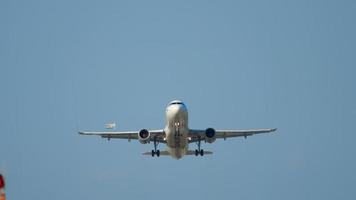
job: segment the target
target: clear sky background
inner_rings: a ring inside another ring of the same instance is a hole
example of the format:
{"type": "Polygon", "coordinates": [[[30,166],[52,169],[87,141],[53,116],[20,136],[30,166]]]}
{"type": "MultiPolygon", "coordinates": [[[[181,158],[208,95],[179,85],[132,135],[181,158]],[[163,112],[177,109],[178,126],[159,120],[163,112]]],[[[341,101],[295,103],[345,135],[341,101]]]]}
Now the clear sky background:
{"type": "Polygon", "coordinates": [[[356,54],[355,1],[304,0],[292,1],[279,0],[207,1],[126,1],[109,0],[95,1],[1,0],[0,7],[0,169],[6,176],[8,200],[37,199],[50,200],[75,199],[198,199],[242,199],[246,200],[265,199],[355,199],[356,169],[355,152],[356,92],[356,54]],[[77,130],[103,130],[106,122],[117,121],[119,130],[163,129],[165,106],[173,99],[183,100],[189,109],[190,128],[278,128],[278,133],[217,141],[212,144],[204,144],[203,149],[215,151],[213,156],[185,157],[178,161],[168,157],[152,158],[140,154],[152,149],[153,145],[142,145],[135,141],[115,140],[107,141],[98,137],[78,136],[77,130]]]}

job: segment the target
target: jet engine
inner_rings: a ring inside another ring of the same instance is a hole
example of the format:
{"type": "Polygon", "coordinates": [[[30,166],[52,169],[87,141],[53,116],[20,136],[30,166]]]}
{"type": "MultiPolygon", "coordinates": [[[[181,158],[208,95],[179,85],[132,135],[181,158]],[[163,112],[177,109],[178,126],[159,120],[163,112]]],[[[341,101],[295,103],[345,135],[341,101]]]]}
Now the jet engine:
{"type": "Polygon", "coordinates": [[[144,129],[140,130],[138,134],[138,138],[140,143],[143,144],[149,143],[150,139],[150,133],[147,129],[144,129]]]}
{"type": "Polygon", "coordinates": [[[206,138],[205,136],[205,141],[209,143],[213,143],[216,139],[215,134],[216,136],[215,131],[216,133],[215,129],[211,128],[207,128],[205,131],[205,134],[206,138]]]}

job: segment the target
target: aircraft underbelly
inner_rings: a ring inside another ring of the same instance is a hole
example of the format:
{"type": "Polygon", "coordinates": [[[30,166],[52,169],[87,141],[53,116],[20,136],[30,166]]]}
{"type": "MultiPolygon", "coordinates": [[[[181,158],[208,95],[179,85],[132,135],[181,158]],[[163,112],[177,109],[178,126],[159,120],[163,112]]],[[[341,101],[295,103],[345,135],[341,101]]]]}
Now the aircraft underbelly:
{"type": "Polygon", "coordinates": [[[182,135],[179,135],[175,136],[167,138],[167,146],[168,146],[172,148],[183,148],[187,145],[187,141],[186,137],[185,137],[182,135]]]}
{"type": "Polygon", "coordinates": [[[171,157],[177,158],[179,159],[185,155],[188,149],[187,135],[187,131],[173,131],[167,134],[167,147],[168,152],[173,156],[171,157]]]}
{"type": "Polygon", "coordinates": [[[187,152],[187,148],[174,148],[168,147],[167,150],[173,158],[179,159],[183,157],[186,153],[187,152]]]}

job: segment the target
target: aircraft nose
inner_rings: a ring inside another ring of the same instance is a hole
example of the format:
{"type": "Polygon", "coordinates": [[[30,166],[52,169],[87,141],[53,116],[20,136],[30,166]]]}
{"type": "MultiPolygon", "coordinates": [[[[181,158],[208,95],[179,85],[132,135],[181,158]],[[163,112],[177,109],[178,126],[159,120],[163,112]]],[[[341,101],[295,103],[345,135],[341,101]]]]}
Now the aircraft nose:
{"type": "Polygon", "coordinates": [[[182,113],[187,112],[187,108],[183,105],[173,105],[169,107],[169,111],[173,114],[178,114],[182,113]]]}
{"type": "Polygon", "coordinates": [[[177,105],[177,109],[176,107],[178,113],[179,112],[186,112],[187,111],[187,107],[186,109],[185,105],[177,105]]]}

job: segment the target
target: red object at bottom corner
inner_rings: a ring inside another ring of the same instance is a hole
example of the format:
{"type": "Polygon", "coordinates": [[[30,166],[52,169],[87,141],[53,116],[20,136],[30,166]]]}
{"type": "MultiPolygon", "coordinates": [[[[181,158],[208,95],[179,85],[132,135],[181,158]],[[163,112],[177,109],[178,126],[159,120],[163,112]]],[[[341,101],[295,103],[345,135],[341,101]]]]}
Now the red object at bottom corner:
{"type": "Polygon", "coordinates": [[[4,188],[5,186],[5,182],[3,177],[0,173],[0,189],[4,188]]]}
{"type": "Polygon", "coordinates": [[[0,200],[6,200],[5,194],[0,194],[0,200]]]}

